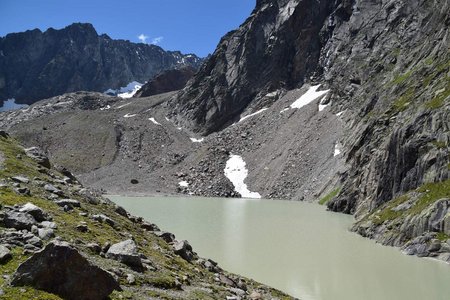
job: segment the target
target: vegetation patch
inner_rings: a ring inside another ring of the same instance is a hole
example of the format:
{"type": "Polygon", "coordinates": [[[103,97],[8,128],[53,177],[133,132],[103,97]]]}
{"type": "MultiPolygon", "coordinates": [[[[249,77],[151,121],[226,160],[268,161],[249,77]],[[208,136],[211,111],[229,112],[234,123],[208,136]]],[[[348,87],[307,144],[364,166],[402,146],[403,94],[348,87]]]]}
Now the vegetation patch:
{"type": "Polygon", "coordinates": [[[319,200],[319,204],[322,205],[324,205],[339,194],[341,190],[340,186],[339,188],[337,188],[332,191],[319,200]]]}

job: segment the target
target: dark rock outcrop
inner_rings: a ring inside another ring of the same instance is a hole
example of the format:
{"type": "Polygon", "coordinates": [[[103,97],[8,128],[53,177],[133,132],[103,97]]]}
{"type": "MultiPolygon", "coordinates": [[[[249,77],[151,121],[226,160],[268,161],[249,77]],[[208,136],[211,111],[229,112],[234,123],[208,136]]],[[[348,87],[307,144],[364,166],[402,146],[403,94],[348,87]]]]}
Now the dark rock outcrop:
{"type": "Polygon", "coordinates": [[[165,51],[156,45],[138,44],[123,40],[114,40],[104,34],[99,36],[91,24],[76,23],[59,30],[51,28],[44,32],[37,29],[19,33],[12,33],[0,39],[0,99],[14,98],[20,103],[32,104],[36,101],[65,93],[84,90],[102,92],[110,88],[118,88],[134,81],[143,82],[166,70],[186,66],[198,68],[202,60],[193,54],[185,55],[179,52],[165,51]]]}
{"type": "Polygon", "coordinates": [[[258,1],[255,9],[252,14],[240,28],[225,35],[220,42],[214,53],[200,69],[188,86],[170,104],[179,122],[203,134],[208,134],[221,128],[242,112],[251,102],[254,107],[268,93],[281,88],[291,89],[300,86],[305,80],[320,70],[318,63],[322,46],[325,42],[320,33],[325,21],[329,16],[334,1],[292,0],[279,0],[275,1],[258,1]]]}
{"type": "Polygon", "coordinates": [[[193,67],[186,67],[184,68],[170,70],[166,71],[152,79],[144,85],[136,93],[133,97],[146,97],[173,91],[179,90],[185,87],[186,83],[193,77],[196,71],[193,67]]]}
{"type": "Polygon", "coordinates": [[[120,286],[111,274],[92,264],[75,249],[65,242],[54,241],[50,243],[41,251],[35,254],[26,261],[20,265],[13,277],[11,284],[14,286],[31,286],[37,289],[42,290],[59,295],[65,299],[90,300],[105,299],[114,290],[120,290],[120,286]]]}

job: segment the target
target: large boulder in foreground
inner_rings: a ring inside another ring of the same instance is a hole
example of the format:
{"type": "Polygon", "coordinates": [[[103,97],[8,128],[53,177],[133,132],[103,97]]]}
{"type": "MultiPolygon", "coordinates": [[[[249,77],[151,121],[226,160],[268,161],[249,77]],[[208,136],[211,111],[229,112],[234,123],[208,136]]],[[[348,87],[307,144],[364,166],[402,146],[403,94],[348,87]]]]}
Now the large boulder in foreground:
{"type": "Polygon", "coordinates": [[[30,286],[34,288],[58,295],[65,299],[72,300],[92,300],[105,299],[114,290],[120,290],[120,286],[111,274],[100,268],[92,264],[75,249],[65,242],[53,241],[46,246],[42,251],[36,253],[26,261],[20,265],[13,277],[11,284],[14,286],[30,286]]]}

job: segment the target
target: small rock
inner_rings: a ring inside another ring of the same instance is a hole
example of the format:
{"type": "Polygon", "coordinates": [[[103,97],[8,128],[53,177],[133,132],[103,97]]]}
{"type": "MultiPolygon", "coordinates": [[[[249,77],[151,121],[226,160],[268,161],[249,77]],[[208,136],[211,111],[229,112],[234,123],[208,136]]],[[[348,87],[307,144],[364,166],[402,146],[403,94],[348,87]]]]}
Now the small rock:
{"type": "Polygon", "coordinates": [[[127,280],[128,284],[133,285],[136,283],[136,280],[134,275],[132,274],[127,274],[127,280]]]}
{"type": "Polygon", "coordinates": [[[11,258],[12,260],[12,255],[10,251],[6,246],[2,245],[0,245],[0,264],[4,264],[8,262],[11,258]]]}
{"type": "Polygon", "coordinates": [[[41,222],[40,224],[43,228],[47,228],[56,229],[57,227],[56,223],[54,222],[46,221],[41,222]]]}
{"type": "Polygon", "coordinates": [[[46,184],[44,187],[44,189],[48,192],[52,193],[56,195],[63,196],[63,192],[61,190],[50,184],[46,184]]]}
{"type": "Polygon", "coordinates": [[[120,215],[125,217],[128,218],[128,213],[124,208],[120,206],[116,206],[115,211],[117,213],[120,215]]]}
{"type": "Polygon", "coordinates": [[[90,243],[86,245],[87,248],[93,252],[97,254],[99,254],[100,253],[102,249],[101,249],[100,245],[99,245],[95,243],[90,243]]]}
{"type": "Polygon", "coordinates": [[[106,257],[112,259],[116,260],[125,264],[137,270],[142,271],[143,267],[141,259],[138,253],[136,243],[132,240],[127,240],[122,242],[114,244],[110,247],[106,253],[106,257]]]}
{"type": "Polygon", "coordinates": [[[181,240],[183,241],[176,241],[173,246],[174,252],[185,260],[190,262],[194,257],[193,250],[190,244],[185,240],[181,240]]]}
{"type": "Polygon", "coordinates": [[[25,151],[26,155],[34,160],[40,165],[48,169],[52,168],[51,167],[50,161],[40,149],[36,147],[32,147],[32,148],[25,149],[25,151]]]}
{"type": "Polygon", "coordinates": [[[30,190],[28,188],[24,187],[18,187],[14,188],[14,190],[17,194],[22,195],[30,196],[31,194],[30,190]]]}
{"type": "Polygon", "coordinates": [[[254,291],[250,294],[249,298],[252,300],[258,300],[262,299],[262,295],[259,293],[255,291],[254,291]]]}
{"type": "Polygon", "coordinates": [[[40,222],[49,220],[49,216],[40,208],[37,206],[33,204],[28,202],[19,209],[20,212],[28,213],[34,217],[36,221],[40,222]]]}
{"type": "Polygon", "coordinates": [[[155,235],[161,238],[167,242],[168,243],[172,243],[175,239],[175,235],[171,233],[162,231],[158,231],[153,233],[155,234],[155,235]]]}
{"type": "Polygon", "coordinates": [[[68,206],[69,208],[80,207],[82,206],[78,200],[68,199],[61,199],[63,200],[59,200],[55,201],[56,204],[62,207],[68,206]]]}
{"type": "Polygon", "coordinates": [[[145,230],[153,232],[154,231],[160,231],[159,227],[156,225],[148,222],[144,222],[141,224],[141,228],[145,230]]]}
{"type": "Polygon", "coordinates": [[[15,176],[11,178],[14,181],[20,183],[28,184],[30,181],[27,177],[21,176],[15,176]]]}
{"type": "Polygon", "coordinates": [[[42,228],[38,229],[38,236],[43,240],[48,240],[54,237],[55,236],[54,231],[53,229],[47,228],[42,228]]]}
{"type": "Polygon", "coordinates": [[[92,219],[99,222],[104,222],[111,226],[112,227],[114,227],[115,223],[112,219],[105,215],[102,214],[92,215],[92,219]]]}
{"type": "Polygon", "coordinates": [[[76,226],[76,229],[81,232],[86,233],[84,232],[88,232],[89,229],[86,223],[84,222],[76,226]]]}

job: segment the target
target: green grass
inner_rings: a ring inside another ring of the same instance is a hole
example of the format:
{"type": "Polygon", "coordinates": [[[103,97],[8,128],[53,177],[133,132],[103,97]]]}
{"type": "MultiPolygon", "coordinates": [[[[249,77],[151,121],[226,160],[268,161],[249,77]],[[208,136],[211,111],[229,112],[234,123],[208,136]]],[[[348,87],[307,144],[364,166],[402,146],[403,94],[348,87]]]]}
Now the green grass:
{"type": "Polygon", "coordinates": [[[445,104],[445,100],[450,97],[450,86],[447,86],[444,91],[435,96],[434,98],[425,103],[425,107],[429,109],[437,109],[441,107],[445,104]]]}
{"type": "Polygon", "coordinates": [[[391,85],[399,85],[403,83],[410,78],[413,73],[413,70],[410,70],[400,75],[398,75],[392,80],[391,85]]]}
{"type": "Polygon", "coordinates": [[[439,149],[444,149],[448,148],[448,144],[446,142],[440,141],[434,140],[436,141],[432,141],[431,144],[434,144],[432,145],[439,149]]]}
{"type": "Polygon", "coordinates": [[[341,188],[337,188],[335,189],[322,198],[320,199],[318,203],[321,205],[325,205],[327,203],[332,199],[338,195],[341,190],[341,188]]]}
{"type": "Polygon", "coordinates": [[[410,196],[407,194],[401,196],[389,202],[382,208],[368,217],[377,225],[380,225],[387,221],[390,221],[408,216],[418,215],[437,201],[441,199],[450,197],[450,179],[442,182],[425,184],[415,190],[415,192],[420,193],[418,200],[411,208],[401,211],[395,211],[392,209],[409,200],[410,196]]]}

